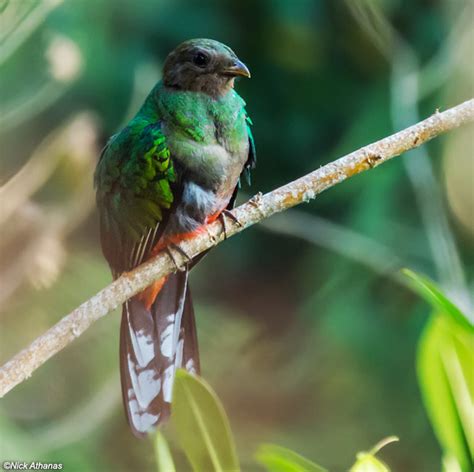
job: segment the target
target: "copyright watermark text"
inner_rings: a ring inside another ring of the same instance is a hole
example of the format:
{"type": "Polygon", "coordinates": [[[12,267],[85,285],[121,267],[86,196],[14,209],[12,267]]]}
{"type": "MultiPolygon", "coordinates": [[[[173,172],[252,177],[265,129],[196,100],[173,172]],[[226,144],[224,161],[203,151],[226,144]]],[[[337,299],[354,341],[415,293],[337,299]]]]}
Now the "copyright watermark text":
{"type": "Polygon", "coordinates": [[[19,461],[3,461],[2,466],[3,470],[9,470],[13,471],[18,470],[63,470],[63,463],[50,463],[35,461],[31,462],[19,461]]]}

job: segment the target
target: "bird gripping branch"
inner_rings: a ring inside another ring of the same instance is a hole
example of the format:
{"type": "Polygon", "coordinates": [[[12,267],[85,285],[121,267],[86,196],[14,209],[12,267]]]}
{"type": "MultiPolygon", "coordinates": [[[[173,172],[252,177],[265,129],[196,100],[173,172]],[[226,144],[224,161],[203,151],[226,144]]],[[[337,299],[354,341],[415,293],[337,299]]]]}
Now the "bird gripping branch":
{"type": "MultiPolygon", "coordinates": [[[[102,249],[115,278],[137,266],[166,248],[171,256],[177,243],[203,230],[203,226],[221,217],[225,229],[225,216],[233,206],[241,178],[248,177],[255,164],[255,149],[244,101],[234,89],[234,81],[237,76],[250,77],[250,72],[229,47],[210,39],[195,39],[183,43],[170,53],[164,64],[163,79],[155,86],[134,118],[118,133],[109,140],[102,153],[95,174],[102,249]]],[[[185,269],[162,278],[123,305],[120,339],[120,365],[123,401],[131,429],[139,437],[152,430],[169,416],[175,370],[182,367],[193,373],[199,373],[199,358],[193,307],[188,282],[188,271],[202,258],[202,254],[190,260],[185,269]]]]}

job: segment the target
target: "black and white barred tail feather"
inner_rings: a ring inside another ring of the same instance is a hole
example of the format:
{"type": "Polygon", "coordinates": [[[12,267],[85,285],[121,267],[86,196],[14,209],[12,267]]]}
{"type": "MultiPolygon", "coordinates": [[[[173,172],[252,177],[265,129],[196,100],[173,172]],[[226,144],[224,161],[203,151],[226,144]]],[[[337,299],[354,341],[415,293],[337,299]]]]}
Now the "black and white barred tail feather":
{"type": "Polygon", "coordinates": [[[172,390],[176,369],[183,367],[192,373],[200,373],[199,357],[193,307],[188,282],[188,270],[170,275],[150,309],[146,309],[142,301],[136,298],[129,300],[123,307],[120,341],[120,364],[123,401],[131,429],[136,436],[141,437],[150,432],[169,417],[172,397],[172,390]]]}

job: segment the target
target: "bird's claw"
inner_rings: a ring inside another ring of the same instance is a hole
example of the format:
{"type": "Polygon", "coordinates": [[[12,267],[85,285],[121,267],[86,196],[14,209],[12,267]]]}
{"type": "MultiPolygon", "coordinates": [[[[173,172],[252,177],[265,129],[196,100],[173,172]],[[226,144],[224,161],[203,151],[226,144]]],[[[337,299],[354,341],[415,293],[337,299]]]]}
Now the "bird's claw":
{"type": "Polygon", "coordinates": [[[259,208],[262,200],[263,195],[262,192],[259,192],[253,196],[249,201],[249,205],[250,204],[256,208],[260,209],[259,208]]]}
{"type": "Polygon", "coordinates": [[[237,217],[229,210],[226,209],[222,211],[221,215],[223,215],[228,217],[233,221],[240,227],[243,227],[243,225],[237,217]]]}
{"type": "Polygon", "coordinates": [[[263,193],[259,192],[253,196],[249,201],[248,204],[254,207],[262,217],[265,216],[263,211],[262,209],[263,193]]]}
{"type": "Polygon", "coordinates": [[[228,239],[227,238],[227,228],[226,217],[227,217],[240,227],[243,227],[242,223],[241,223],[235,215],[230,211],[226,209],[221,212],[219,216],[219,220],[220,220],[222,225],[224,237],[224,240],[228,239]]]}
{"type": "Polygon", "coordinates": [[[188,263],[192,261],[192,259],[181,247],[174,243],[170,243],[167,247],[166,245],[166,251],[170,258],[174,264],[177,271],[182,272],[184,272],[187,268],[188,263]],[[187,258],[187,262],[180,266],[177,262],[171,250],[171,248],[180,253],[186,260],[187,258]]]}
{"type": "Polygon", "coordinates": [[[218,241],[215,236],[211,233],[207,227],[208,226],[204,226],[206,232],[209,238],[213,244],[214,245],[216,245],[218,241]]]}

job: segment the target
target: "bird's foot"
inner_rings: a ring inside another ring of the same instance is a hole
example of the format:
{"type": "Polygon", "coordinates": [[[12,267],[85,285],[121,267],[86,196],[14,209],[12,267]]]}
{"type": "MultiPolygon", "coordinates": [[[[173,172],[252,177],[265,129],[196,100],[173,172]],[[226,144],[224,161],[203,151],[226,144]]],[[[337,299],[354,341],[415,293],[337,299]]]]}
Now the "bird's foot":
{"type": "Polygon", "coordinates": [[[213,245],[216,245],[218,241],[215,236],[211,233],[207,227],[208,226],[204,226],[204,229],[206,232],[213,245]]]}
{"type": "Polygon", "coordinates": [[[233,221],[240,227],[243,227],[243,225],[237,217],[229,210],[226,209],[221,212],[221,215],[227,216],[228,217],[233,221]]]}
{"type": "Polygon", "coordinates": [[[171,242],[167,245],[165,249],[170,258],[174,264],[177,271],[182,272],[183,272],[187,269],[188,263],[192,261],[192,257],[189,256],[181,247],[176,244],[171,242]],[[187,260],[183,265],[179,265],[176,260],[171,250],[172,248],[187,260]]]}
{"type": "Polygon", "coordinates": [[[248,202],[248,204],[253,206],[258,212],[262,217],[266,217],[262,209],[263,193],[259,192],[253,196],[248,202]]]}
{"type": "Polygon", "coordinates": [[[227,217],[240,227],[243,227],[242,223],[241,223],[235,215],[230,211],[226,209],[220,213],[219,217],[218,217],[221,222],[223,230],[224,238],[225,241],[227,238],[227,228],[226,217],[227,217]]]}
{"type": "Polygon", "coordinates": [[[249,201],[248,203],[255,207],[255,208],[260,209],[259,207],[260,207],[262,200],[263,195],[262,192],[259,192],[253,196],[249,201]]]}

